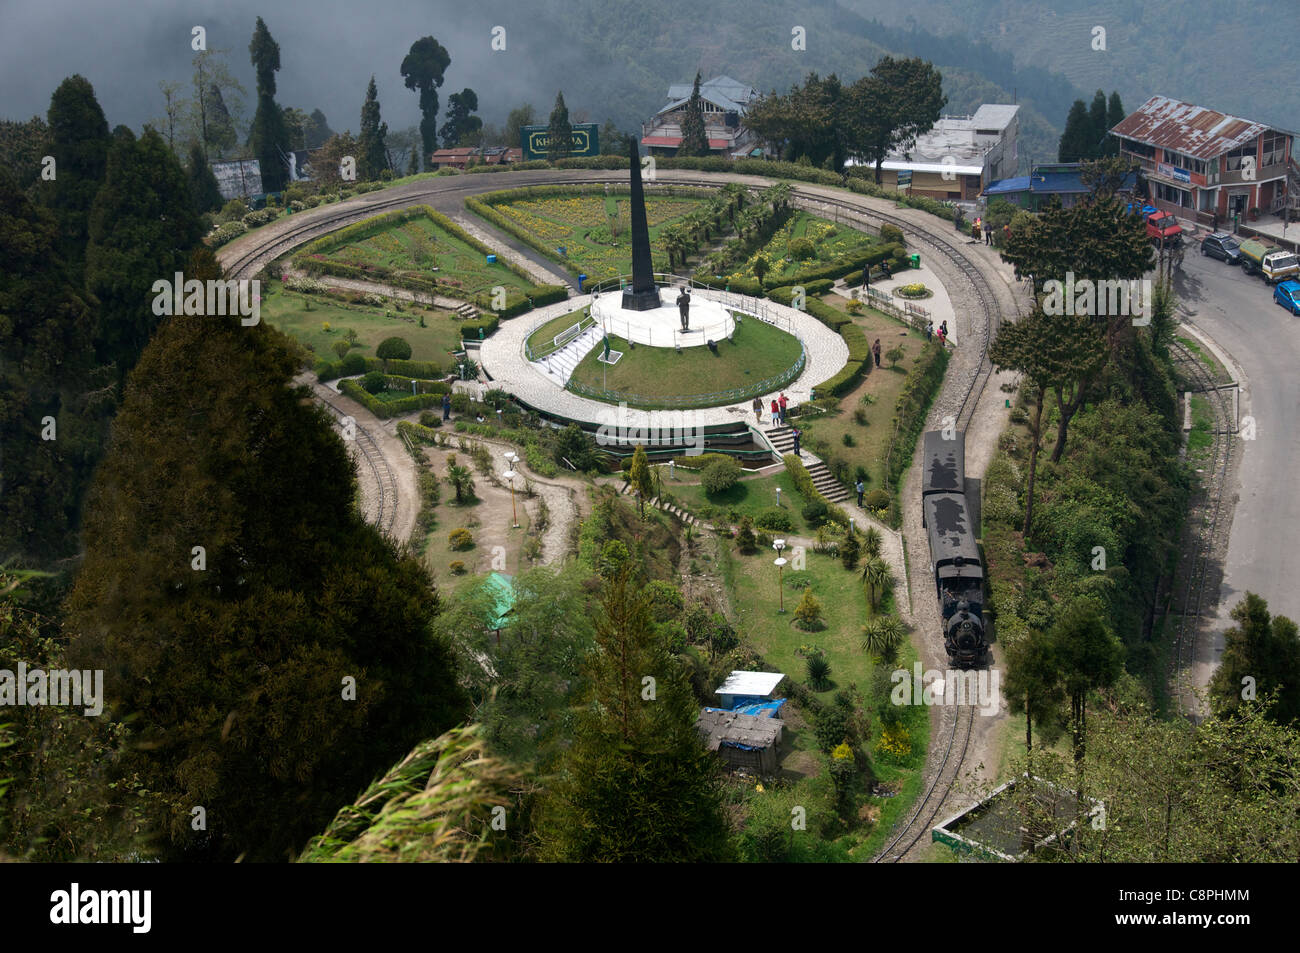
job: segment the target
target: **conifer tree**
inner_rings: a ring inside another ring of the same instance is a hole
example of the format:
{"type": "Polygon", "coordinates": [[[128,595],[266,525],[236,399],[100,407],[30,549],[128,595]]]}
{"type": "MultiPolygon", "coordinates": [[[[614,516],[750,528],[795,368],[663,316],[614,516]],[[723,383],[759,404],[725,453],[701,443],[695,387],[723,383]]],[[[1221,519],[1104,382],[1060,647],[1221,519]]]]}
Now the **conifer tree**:
{"type": "Polygon", "coordinates": [[[562,92],[558,92],[555,105],[549,118],[548,136],[549,140],[548,157],[551,161],[567,157],[572,151],[573,144],[572,129],[569,119],[569,113],[562,92]]]}
{"type": "Polygon", "coordinates": [[[381,172],[389,167],[385,141],[388,131],[387,124],[381,122],[375,77],[371,75],[361,113],[358,145],[360,153],[358,157],[358,171],[361,178],[368,181],[380,178],[381,172]]]}
{"type": "Polygon", "coordinates": [[[1067,116],[1065,127],[1058,146],[1058,162],[1082,161],[1091,157],[1091,129],[1087,107],[1082,99],[1077,99],[1072,105],[1067,116]]]}
{"type": "Polygon", "coordinates": [[[597,650],[589,655],[586,673],[592,687],[590,703],[578,718],[574,743],[563,758],[561,778],[549,795],[540,826],[542,858],[549,860],[587,862],[684,862],[729,860],[734,853],[723,809],[718,764],[704,746],[695,726],[698,710],[684,672],[668,652],[653,623],[650,601],[629,567],[606,582],[596,629],[597,650]]]}
{"type": "MultiPolygon", "coordinates": [[[[274,860],[292,856],[371,780],[419,741],[436,736],[463,717],[463,704],[446,647],[429,632],[439,601],[424,570],[360,520],[353,506],[355,467],[322,411],[289,383],[297,368],[282,336],[264,324],[241,326],[238,316],[166,316],[129,380],[109,450],[98,472],[86,513],[86,550],[82,569],[68,601],[69,653],[78,667],[103,668],[112,715],[130,726],[131,738],[119,756],[122,777],[138,777],[150,792],[144,827],[153,854],[161,859],[274,860]],[[207,830],[194,830],[192,808],[203,806],[207,830]],[[310,493],[301,488],[304,471],[317,477],[310,493]]],[[[196,250],[184,272],[201,280],[222,277],[210,249],[196,250]]]]}
{"type": "Polygon", "coordinates": [[[219,210],[224,203],[218,185],[209,165],[204,159],[202,150],[198,143],[194,143],[190,149],[187,173],[191,198],[196,212],[200,214],[219,210]]]}
{"type": "Polygon", "coordinates": [[[414,42],[400,65],[400,71],[407,89],[418,90],[421,115],[420,131],[425,160],[437,149],[437,114],[439,106],[438,89],[444,81],[445,72],[450,65],[450,54],[433,36],[425,36],[414,42]]]}
{"type": "Polygon", "coordinates": [[[105,177],[110,138],[108,125],[90,82],[78,74],[65,79],[53,93],[47,117],[50,129],[51,153],[55,160],[56,179],[41,184],[47,205],[54,211],[60,225],[60,250],[75,279],[83,275],[90,208],[105,177]]]}
{"type": "Polygon", "coordinates": [[[276,85],[275,73],[280,69],[280,48],[269,32],[262,18],[258,16],[254,34],[249,47],[251,61],[256,71],[257,107],[250,130],[248,144],[259,161],[264,192],[279,192],[284,186],[287,175],[287,167],[282,154],[289,149],[288,131],[279,106],[275,101],[276,85]]]}
{"type": "Polygon", "coordinates": [[[681,124],[682,138],[679,154],[683,156],[707,156],[709,152],[708,142],[706,136],[703,109],[703,102],[700,92],[701,73],[697,72],[691,96],[685,106],[681,124]]]}

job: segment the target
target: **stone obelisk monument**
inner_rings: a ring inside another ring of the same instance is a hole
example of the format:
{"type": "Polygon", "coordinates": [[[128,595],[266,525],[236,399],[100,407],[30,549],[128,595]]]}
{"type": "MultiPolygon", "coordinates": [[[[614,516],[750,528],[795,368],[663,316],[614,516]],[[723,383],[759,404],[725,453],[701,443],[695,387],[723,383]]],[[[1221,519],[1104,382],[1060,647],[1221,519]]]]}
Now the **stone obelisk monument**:
{"type": "Polygon", "coordinates": [[[632,284],[623,290],[622,309],[641,311],[659,308],[661,304],[658,290],[654,284],[653,271],[643,190],[640,172],[640,157],[636,138],[632,137],[629,142],[632,255],[632,284]]]}

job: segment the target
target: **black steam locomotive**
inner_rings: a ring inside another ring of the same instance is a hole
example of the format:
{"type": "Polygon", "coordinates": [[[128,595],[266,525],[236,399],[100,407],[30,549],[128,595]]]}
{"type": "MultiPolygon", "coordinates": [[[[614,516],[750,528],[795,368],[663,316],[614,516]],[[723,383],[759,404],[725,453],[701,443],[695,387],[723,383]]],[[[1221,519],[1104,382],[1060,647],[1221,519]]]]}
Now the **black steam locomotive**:
{"type": "Polygon", "coordinates": [[[924,434],[922,488],[923,526],[927,529],[931,561],[941,614],[945,648],[951,661],[964,669],[984,664],[988,649],[983,613],[984,593],[984,570],[965,496],[964,459],[964,439],[963,434],[934,431],[924,434]]]}

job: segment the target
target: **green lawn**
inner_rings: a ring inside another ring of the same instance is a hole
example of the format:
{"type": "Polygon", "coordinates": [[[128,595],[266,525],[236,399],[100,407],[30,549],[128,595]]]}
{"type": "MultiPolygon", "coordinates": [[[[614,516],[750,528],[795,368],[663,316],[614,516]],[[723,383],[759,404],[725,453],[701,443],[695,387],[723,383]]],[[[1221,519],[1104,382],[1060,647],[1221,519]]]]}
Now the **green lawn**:
{"type": "Polygon", "coordinates": [[[345,244],[321,255],[310,256],[373,270],[377,281],[386,276],[412,275],[437,278],[472,295],[499,286],[524,289],[531,285],[499,261],[489,264],[484,254],[437,226],[433,221],[421,216],[388,227],[364,239],[345,244]]]}
{"type": "MultiPolygon", "coordinates": [[[[803,433],[802,446],[826,457],[815,445],[824,439],[831,455],[845,459],[852,469],[861,464],[868,471],[867,490],[881,486],[884,474],[882,456],[891,434],[896,402],[910,368],[924,347],[924,335],[907,328],[900,322],[872,309],[866,309],[852,320],[866,335],[870,343],[880,338],[882,347],[882,366],[871,370],[855,389],[842,397],[836,410],[797,421],[803,433]],[[905,356],[892,371],[883,354],[896,345],[902,347],[905,356]],[[856,423],[854,411],[858,409],[865,411],[866,425],[856,423]],[[844,434],[849,434],[854,444],[851,448],[843,443],[844,434]],[[873,402],[865,405],[862,398],[869,395],[873,402]]],[[[827,303],[842,309],[847,300],[837,295],[827,295],[824,299],[827,303]]]]}
{"type": "Polygon", "coordinates": [[[794,276],[799,272],[820,262],[825,263],[845,255],[858,254],[879,241],[876,237],[845,225],[838,224],[800,210],[760,249],[733,273],[732,277],[742,276],[754,280],[754,261],[764,258],[769,266],[764,281],[794,276]],[[802,260],[796,259],[790,254],[789,243],[798,238],[808,238],[815,246],[815,257],[802,260]]]}
{"type": "Polygon", "coordinates": [[[669,480],[666,468],[660,468],[663,490],[696,516],[709,512],[707,506],[726,515],[735,510],[737,516],[749,515],[752,519],[765,510],[776,506],[776,488],[781,488],[781,508],[790,515],[794,528],[791,532],[800,535],[812,536],[817,531],[806,523],[800,512],[806,501],[799,496],[792,480],[784,470],[772,475],[743,479],[729,490],[719,494],[707,494],[698,482],[688,483],[679,481],[687,476],[684,470],[676,470],[679,480],[669,480]]]}
{"type": "MultiPolygon", "coordinates": [[[[557,251],[554,256],[574,273],[586,273],[593,283],[631,273],[630,211],[628,197],[597,194],[561,194],[497,204],[489,192],[480,198],[549,249],[566,248],[562,258],[557,251]]],[[[646,212],[654,269],[661,272],[668,271],[667,253],[660,248],[658,240],[663,227],[683,218],[707,201],[706,197],[656,196],[652,193],[646,196],[646,212]]]]}
{"type": "Polygon", "coordinates": [[[412,346],[412,360],[450,363],[449,351],[458,348],[460,340],[458,318],[450,312],[419,308],[405,302],[403,313],[391,308],[387,317],[384,309],[360,305],[351,305],[327,296],[309,295],[284,290],[279,281],[273,281],[263,291],[260,314],[266,322],[311,347],[318,360],[335,361],[339,359],[331,347],[350,328],[357,331],[359,348],[354,351],[370,358],[380,342],[390,336],[401,336],[412,346]],[[418,327],[418,318],[425,316],[426,328],[418,327]],[[328,332],[322,327],[326,322],[331,326],[328,332]]]}
{"type": "Polygon", "coordinates": [[[526,347],[536,351],[546,348],[553,347],[553,339],[560,333],[576,324],[583,315],[585,309],[578,309],[558,316],[546,322],[529,336],[526,341],[526,347]]]}
{"type": "MultiPolygon", "coordinates": [[[[626,340],[610,335],[611,349],[624,352],[617,365],[608,366],[597,360],[603,352],[599,346],[586,356],[574,371],[570,382],[629,395],[639,395],[640,400],[627,399],[632,406],[655,406],[657,401],[670,396],[715,393],[744,388],[750,396],[758,392],[759,384],[792,368],[799,360],[801,345],[797,338],[765,322],[751,319],[738,324],[731,340],[718,341],[716,354],[704,346],[685,347],[679,355],[673,348],[630,347],[626,340]]],[[[725,401],[718,398],[699,404],[705,406],[725,401]]]]}

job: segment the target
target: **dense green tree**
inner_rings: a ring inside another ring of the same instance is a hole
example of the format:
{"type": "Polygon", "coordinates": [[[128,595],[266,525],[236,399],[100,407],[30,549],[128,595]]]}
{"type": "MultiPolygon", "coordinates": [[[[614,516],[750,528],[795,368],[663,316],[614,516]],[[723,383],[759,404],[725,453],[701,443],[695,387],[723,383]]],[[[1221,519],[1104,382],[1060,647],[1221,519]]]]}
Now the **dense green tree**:
{"type": "Polygon", "coordinates": [[[425,159],[437,150],[437,114],[439,106],[438,90],[444,81],[445,73],[450,64],[450,54],[433,36],[425,36],[415,41],[401,63],[400,69],[406,88],[419,91],[419,106],[422,117],[420,128],[425,159]]]}
{"type": "Polygon", "coordinates": [[[1123,672],[1124,647],[1107,626],[1099,607],[1089,600],[1078,600],[1060,611],[1048,635],[1048,651],[1058,667],[1060,683],[1069,702],[1070,712],[1069,720],[1073,755],[1076,768],[1076,791],[1083,791],[1083,773],[1087,736],[1087,712],[1089,696],[1094,692],[1112,687],[1123,672]]]}
{"type": "Polygon", "coordinates": [[[90,83],[81,75],[74,75],[61,83],[52,96],[47,117],[51,136],[51,152],[56,164],[55,181],[42,183],[42,193],[48,206],[53,210],[60,225],[60,250],[75,279],[83,277],[90,210],[106,174],[110,136],[107,122],[90,83]]]}
{"type": "Polygon", "coordinates": [[[504,133],[507,147],[516,148],[521,147],[521,130],[523,126],[534,124],[538,121],[534,106],[530,103],[526,103],[521,106],[511,110],[508,115],[504,133]]]}
{"type": "Polygon", "coordinates": [[[703,102],[700,91],[701,75],[697,70],[692,93],[684,107],[681,123],[682,139],[678,154],[682,156],[708,156],[709,146],[705,128],[703,102]]]}
{"type": "Polygon", "coordinates": [[[1040,741],[1050,743],[1059,737],[1061,725],[1059,714],[1064,701],[1064,696],[1060,673],[1051,642],[1043,634],[1031,633],[1006,647],[1006,678],[1002,689],[1011,711],[1026,716],[1026,753],[1031,759],[1034,749],[1033,730],[1036,723],[1039,727],[1040,741]]]}
{"type": "Polygon", "coordinates": [[[24,122],[0,119],[0,167],[8,171],[16,185],[30,194],[37,194],[36,185],[40,176],[42,157],[51,154],[51,135],[49,126],[44,119],[37,115],[24,122]]]}
{"type": "Polygon", "coordinates": [[[885,56],[871,69],[870,76],[874,83],[867,87],[865,98],[878,97],[874,106],[867,114],[870,120],[855,133],[857,151],[876,163],[876,181],[880,182],[880,164],[885,154],[896,149],[908,150],[920,135],[930,130],[938,119],[947,100],[942,91],[942,77],[932,64],[917,57],[902,59],[885,56]]]}
{"type": "MultiPolygon", "coordinates": [[[[192,80],[194,93],[190,100],[190,137],[199,143],[207,160],[216,161],[228,155],[235,149],[238,140],[237,125],[243,110],[244,86],[231,74],[226,58],[228,50],[208,49],[197,52],[191,61],[194,69],[192,80]]],[[[278,47],[275,53],[278,69],[278,47]]],[[[274,83],[272,70],[272,88],[274,83]]]]}
{"type": "Polygon", "coordinates": [[[1106,156],[1108,134],[1107,117],[1107,100],[1103,90],[1097,89],[1089,107],[1088,116],[1088,123],[1091,139],[1091,145],[1084,159],[1097,159],[1106,156]]]}
{"type": "Polygon", "coordinates": [[[1210,684],[1210,698],[1215,711],[1221,715],[1235,713],[1247,698],[1272,696],[1266,715],[1279,724],[1294,725],[1300,718],[1300,643],[1295,622],[1282,615],[1270,616],[1266,600],[1249,591],[1230,611],[1235,624],[1224,633],[1224,652],[1210,684]]]}
{"type": "MultiPolygon", "coordinates": [[[[1106,119],[1107,130],[1112,129],[1127,117],[1118,91],[1113,91],[1109,98],[1106,119]]],[[[1109,134],[1106,141],[1106,147],[1103,153],[1104,156],[1115,157],[1119,155],[1119,140],[1109,134]]]]}
{"type": "MultiPolygon", "coordinates": [[[[600,150],[600,155],[628,155],[628,134],[621,132],[612,119],[606,119],[599,132],[600,150]]],[[[507,143],[511,145],[517,145],[517,136],[515,141],[507,143]]]]}
{"type": "Polygon", "coordinates": [[[97,369],[92,345],[96,319],[93,299],[88,299],[61,253],[60,228],[54,214],[30,201],[4,173],[0,173],[0,259],[5,262],[0,278],[0,565],[17,556],[45,560],[74,553],[81,501],[105,435],[105,423],[113,408],[112,387],[105,387],[105,375],[97,369]]]}
{"type": "Polygon", "coordinates": [[[358,157],[358,174],[360,178],[367,181],[377,179],[383,170],[389,168],[385,142],[388,129],[387,124],[381,122],[375,77],[371,75],[361,113],[358,146],[360,153],[358,157]]]}
{"type": "MultiPolygon", "coordinates": [[[[422,739],[432,738],[460,719],[464,708],[447,649],[429,630],[439,602],[419,561],[402,556],[355,512],[355,468],[321,410],[290,384],[297,367],[282,335],[262,324],[244,328],[236,315],[166,317],[133,374],[86,512],[87,544],[83,567],[68,602],[69,656],[78,667],[104,668],[113,717],[131,725],[132,743],[121,752],[121,773],[139,777],[150,794],[144,830],[158,858],[275,860],[292,855],[369,781],[422,739]],[[304,466],[322,477],[316,491],[303,495],[294,476],[304,466]],[[193,831],[190,812],[196,804],[206,808],[207,831],[193,831]]],[[[215,258],[203,247],[191,259],[185,273],[204,280],[221,277],[215,258]]]]}
{"type": "Polygon", "coordinates": [[[563,94],[558,92],[555,105],[550,115],[548,130],[549,143],[547,156],[551,161],[567,157],[572,151],[573,145],[572,128],[569,118],[569,113],[564,101],[563,94]]]}
{"type": "Polygon", "coordinates": [[[628,571],[606,582],[595,629],[596,650],[586,657],[591,704],[577,718],[573,743],[563,758],[560,779],[549,793],[540,828],[541,856],[548,860],[588,862],[679,862],[731,860],[733,851],[723,806],[718,763],[704,747],[695,726],[698,711],[685,674],[656,635],[649,600],[628,571]]]}
{"type": "Polygon", "coordinates": [[[317,107],[309,116],[304,129],[305,145],[306,150],[314,150],[319,148],[334,135],[323,112],[317,107]]]}
{"type": "Polygon", "coordinates": [[[218,185],[209,165],[205,160],[200,146],[195,142],[190,149],[187,173],[191,197],[196,211],[200,213],[218,211],[224,203],[218,185]]]}
{"type": "Polygon", "coordinates": [[[158,134],[148,126],[138,142],[126,127],[117,127],[109,154],[107,174],[90,213],[86,266],[87,289],[98,298],[101,306],[96,348],[100,363],[115,364],[119,382],[126,379],[159,319],[152,308],[154,282],[164,279],[172,282],[174,273],[182,270],[192,249],[200,243],[202,231],[184,170],[158,134]]]}
{"type": "Polygon", "coordinates": [[[385,362],[384,367],[387,373],[387,361],[392,360],[409,360],[412,353],[411,345],[403,338],[394,336],[385,339],[379,344],[375,352],[377,357],[385,362]]]}
{"type": "Polygon", "coordinates": [[[638,444],[634,451],[628,475],[630,484],[637,497],[639,512],[643,519],[645,515],[645,501],[653,496],[653,486],[648,459],[643,446],[638,444]]]}
{"type": "Polygon", "coordinates": [[[341,169],[342,160],[346,157],[351,157],[355,160],[359,151],[359,143],[349,130],[331,136],[328,141],[311,155],[311,161],[313,176],[323,189],[338,185],[342,182],[341,169]]]}
{"type": "Polygon", "coordinates": [[[257,91],[257,106],[249,134],[248,145],[259,162],[264,192],[274,192],[283,189],[287,175],[287,167],[282,154],[289,149],[289,133],[279,106],[275,101],[276,85],[275,73],[280,69],[280,48],[271,35],[262,18],[258,16],[253,37],[249,47],[251,61],[256,73],[257,91]]]}
{"type": "Polygon", "coordinates": [[[1087,106],[1082,99],[1078,99],[1072,105],[1067,116],[1064,129],[1058,147],[1058,162],[1072,162],[1084,160],[1092,157],[1092,131],[1087,106]]]}
{"type": "Polygon", "coordinates": [[[466,137],[471,136],[480,131],[482,127],[482,118],[472,115],[478,108],[478,97],[472,89],[466,88],[457,93],[449,94],[445,122],[440,131],[444,147],[456,147],[466,137]]]}

